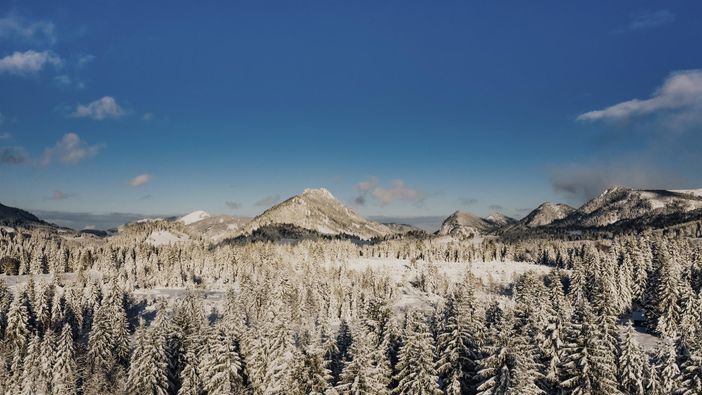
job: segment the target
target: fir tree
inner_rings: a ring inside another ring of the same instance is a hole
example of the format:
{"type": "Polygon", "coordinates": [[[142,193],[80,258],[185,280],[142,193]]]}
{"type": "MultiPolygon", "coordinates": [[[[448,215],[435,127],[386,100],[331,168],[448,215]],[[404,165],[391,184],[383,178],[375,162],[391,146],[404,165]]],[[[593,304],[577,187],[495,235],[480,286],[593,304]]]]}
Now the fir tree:
{"type": "Polygon", "coordinates": [[[399,394],[441,394],[438,384],[438,379],[434,366],[434,346],[431,334],[423,316],[417,312],[412,312],[408,316],[404,339],[404,344],[400,350],[396,379],[398,384],[392,393],[399,394]]]}

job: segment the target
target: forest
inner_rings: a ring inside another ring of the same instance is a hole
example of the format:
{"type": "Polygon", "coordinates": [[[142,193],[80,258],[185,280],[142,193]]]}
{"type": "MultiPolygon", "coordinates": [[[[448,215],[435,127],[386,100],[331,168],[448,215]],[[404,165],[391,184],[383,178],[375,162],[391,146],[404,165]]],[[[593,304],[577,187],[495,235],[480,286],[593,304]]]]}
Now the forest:
{"type": "Polygon", "coordinates": [[[188,244],[148,245],[144,235],[161,225],[150,222],[101,242],[77,241],[41,231],[0,232],[0,260],[4,274],[0,276],[0,393],[5,394],[601,394],[702,394],[702,245],[691,238],[652,232],[618,236],[610,239],[570,241],[547,239],[501,242],[497,240],[439,242],[434,239],[400,239],[360,245],[348,240],[308,240],[292,243],[211,244],[199,239],[188,244]],[[471,262],[496,262],[506,270],[523,261],[543,269],[513,274],[511,282],[499,286],[471,270],[471,262]],[[405,263],[402,279],[373,267],[386,259],[405,263]],[[441,271],[439,267],[466,267],[461,276],[441,271]],[[360,258],[369,263],[361,268],[354,265],[360,258]],[[406,303],[410,289],[415,302],[406,303]]]}

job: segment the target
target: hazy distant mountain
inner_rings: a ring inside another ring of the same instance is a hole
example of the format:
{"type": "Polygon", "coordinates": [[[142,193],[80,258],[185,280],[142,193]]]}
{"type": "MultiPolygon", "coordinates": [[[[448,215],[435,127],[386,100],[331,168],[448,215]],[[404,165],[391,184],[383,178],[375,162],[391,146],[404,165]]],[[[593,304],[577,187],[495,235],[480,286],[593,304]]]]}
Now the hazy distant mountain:
{"type": "Polygon", "coordinates": [[[565,218],[573,213],[576,209],[565,204],[557,203],[545,202],[531,212],[525,217],[519,221],[520,224],[530,228],[552,224],[554,222],[565,218]]]}
{"type": "Polygon", "coordinates": [[[428,235],[429,233],[422,229],[413,225],[408,224],[394,223],[383,223],[383,225],[387,226],[392,232],[398,235],[405,235],[409,233],[428,235]]]}
{"type": "Polygon", "coordinates": [[[322,235],[341,235],[345,234],[363,239],[370,239],[376,237],[381,237],[393,233],[388,227],[379,223],[367,220],[342,204],[325,188],[318,189],[307,189],[300,195],[294,196],[262,213],[256,217],[244,227],[244,233],[250,234],[257,229],[269,225],[281,225],[288,224],[300,228],[314,231],[322,235]]]}
{"type": "Polygon", "coordinates": [[[52,225],[40,219],[34,215],[24,210],[0,204],[0,226],[17,227],[46,226],[50,226],[52,225]]]}
{"type": "Polygon", "coordinates": [[[483,218],[477,216],[473,214],[460,211],[456,211],[443,222],[437,234],[440,235],[448,235],[464,239],[473,238],[478,236],[487,234],[495,230],[499,226],[483,218]]]}
{"type": "Polygon", "coordinates": [[[639,190],[622,187],[613,187],[605,191],[597,197],[589,201],[571,214],[554,224],[563,227],[575,226],[584,227],[602,227],[615,224],[621,221],[629,221],[658,216],[668,216],[688,213],[698,209],[702,209],[702,197],[694,192],[699,190],[678,191],[660,190],[639,190]]]}

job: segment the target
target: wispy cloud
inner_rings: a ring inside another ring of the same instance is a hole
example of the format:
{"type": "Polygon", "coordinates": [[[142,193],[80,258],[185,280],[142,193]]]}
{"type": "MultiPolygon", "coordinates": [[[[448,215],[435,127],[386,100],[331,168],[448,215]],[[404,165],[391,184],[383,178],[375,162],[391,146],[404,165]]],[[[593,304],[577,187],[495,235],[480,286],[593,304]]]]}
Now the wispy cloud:
{"type": "Polygon", "coordinates": [[[669,24],[675,21],[675,16],[672,12],[665,10],[649,11],[635,14],[628,26],[629,31],[636,31],[650,29],[669,24]]]}
{"type": "Polygon", "coordinates": [[[0,132],[0,140],[4,140],[9,139],[13,136],[9,133],[5,132],[0,132]]]}
{"type": "Polygon", "coordinates": [[[242,204],[238,202],[230,201],[226,201],[225,204],[228,208],[234,210],[238,209],[242,207],[242,204]]]}
{"type": "Polygon", "coordinates": [[[409,187],[401,180],[392,180],[389,187],[384,187],[376,176],[369,179],[361,182],[355,185],[355,190],[357,195],[354,201],[357,205],[362,205],[366,204],[369,198],[374,200],[377,203],[382,206],[398,201],[406,201],[416,205],[422,205],[426,196],[416,189],[409,187]]]}
{"type": "Polygon", "coordinates": [[[488,206],[490,210],[497,211],[504,211],[505,209],[505,207],[501,205],[497,204],[492,204],[488,206]]]}
{"type": "Polygon", "coordinates": [[[66,133],[63,137],[55,146],[45,149],[41,162],[42,164],[46,165],[54,161],[57,161],[68,164],[75,164],[81,161],[95,156],[103,146],[101,145],[90,145],[80,139],[80,137],[75,133],[66,133]]]}
{"type": "Polygon", "coordinates": [[[282,200],[281,199],[280,195],[270,195],[272,196],[267,196],[254,203],[254,206],[265,207],[269,207],[274,205],[280,202],[282,200]]]}
{"type": "Polygon", "coordinates": [[[666,78],[661,87],[656,90],[649,99],[634,99],[626,101],[598,110],[586,112],[576,118],[580,121],[624,121],[649,115],[662,115],[668,126],[675,127],[685,127],[702,123],[702,69],[673,72],[666,78]]]}
{"type": "Polygon", "coordinates": [[[63,62],[60,57],[48,51],[44,51],[38,52],[33,50],[29,50],[24,52],[15,52],[0,59],[0,74],[4,73],[22,76],[29,76],[34,75],[41,71],[45,67],[50,65],[56,67],[61,66],[63,62]]]}
{"type": "Polygon", "coordinates": [[[51,44],[56,41],[55,25],[51,22],[47,21],[31,21],[14,13],[9,13],[0,18],[0,39],[5,39],[26,41],[35,42],[45,42],[51,44]]]}
{"type": "Polygon", "coordinates": [[[44,200],[48,200],[57,201],[68,199],[77,196],[75,193],[69,193],[58,190],[54,190],[51,195],[48,196],[44,198],[44,200]]]}
{"type": "Polygon", "coordinates": [[[137,200],[141,201],[144,201],[153,199],[153,195],[149,194],[142,196],[137,200]]]}
{"type": "Polygon", "coordinates": [[[119,105],[113,97],[109,96],[104,96],[104,97],[84,105],[80,104],[76,107],[75,111],[68,115],[72,117],[79,118],[90,118],[96,120],[115,119],[126,115],[126,110],[119,105]]]}
{"type": "Polygon", "coordinates": [[[0,164],[4,164],[15,165],[24,163],[28,161],[28,155],[25,150],[21,147],[0,147],[0,164]]]}
{"type": "Polygon", "coordinates": [[[136,176],[129,181],[129,185],[133,187],[136,187],[144,185],[151,181],[152,177],[148,174],[141,174],[136,176]]]}

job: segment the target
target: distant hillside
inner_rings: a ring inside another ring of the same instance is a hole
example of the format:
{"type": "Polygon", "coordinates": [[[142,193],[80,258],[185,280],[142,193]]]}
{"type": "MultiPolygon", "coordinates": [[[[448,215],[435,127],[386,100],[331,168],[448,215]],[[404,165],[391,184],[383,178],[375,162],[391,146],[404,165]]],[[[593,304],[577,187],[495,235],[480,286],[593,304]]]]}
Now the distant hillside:
{"type": "Polygon", "coordinates": [[[445,220],[436,234],[442,236],[448,235],[463,239],[469,239],[488,234],[498,228],[499,226],[494,223],[470,213],[460,211],[456,211],[445,220]]]}
{"type": "Polygon", "coordinates": [[[0,204],[0,226],[17,227],[47,226],[52,226],[52,225],[40,219],[34,215],[24,210],[0,204]]]}

